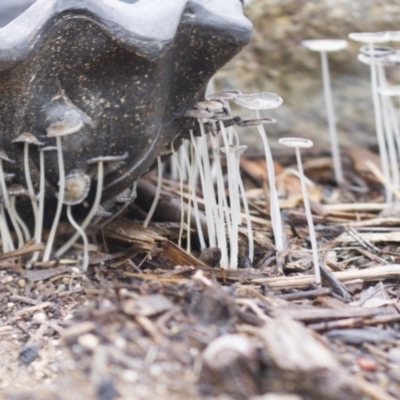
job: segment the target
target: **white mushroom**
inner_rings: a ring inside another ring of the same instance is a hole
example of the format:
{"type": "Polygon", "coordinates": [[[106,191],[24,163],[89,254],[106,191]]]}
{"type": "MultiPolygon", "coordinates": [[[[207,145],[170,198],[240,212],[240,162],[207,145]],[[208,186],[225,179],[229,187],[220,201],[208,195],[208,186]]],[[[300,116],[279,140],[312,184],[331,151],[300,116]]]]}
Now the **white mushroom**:
{"type": "Polygon", "coordinates": [[[89,263],[89,259],[88,250],[89,246],[87,237],[84,230],[75,220],[72,215],[71,207],[75,205],[80,204],[87,196],[89,192],[90,186],[90,177],[82,172],[75,172],[65,177],[65,187],[64,202],[67,206],[67,215],[68,219],[71,224],[76,230],[78,234],[82,237],[84,247],[83,250],[83,263],[82,270],[85,271],[87,270],[89,263]]]}
{"type": "MultiPolygon", "coordinates": [[[[378,91],[378,82],[377,69],[375,63],[371,62],[370,66],[371,74],[371,81],[373,102],[375,115],[376,131],[380,154],[382,171],[385,178],[385,184],[386,202],[390,202],[392,197],[391,195],[390,184],[391,180],[388,162],[388,156],[383,129],[383,125],[381,108],[378,91]]],[[[349,33],[349,38],[355,41],[368,44],[370,49],[370,53],[374,59],[374,44],[379,43],[383,43],[389,41],[390,35],[386,32],[377,32],[373,33],[365,32],[359,33],[349,33]]]]}
{"type": "MultiPolygon", "coordinates": [[[[33,187],[29,163],[29,146],[32,145],[39,147],[43,146],[45,144],[38,140],[35,135],[29,132],[25,132],[21,134],[14,140],[13,139],[13,143],[24,143],[24,168],[25,176],[27,187],[31,201],[34,219],[35,226],[34,227],[34,234],[35,244],[40,243],[41,239],[41,234],[42,224],[39,218],[38,205],[36,195],[33,187]]],[[[36,261],[40,252],[35,252],[32,261],[36,261]]],[[[39,193],[39,199],[41,194],[39,193]]]]}
{"type": "Polygon", "coordinates": [[[279,143],[287,147],[295,148],[296,156],[300,178],[304,204],[309,231],[310,239],[312,250],[315,273],[316,284],[319,285],[321,284],[321,279],[319,263],[317,242],[315,232],[312,215],[311,211],[303,168],[301,159],[300,148],[309,148],[313,146],[313,142],[311,140],[300,138],[291,138],[283,138],[279,139],[279,143]]]}
{"type": "MultiPolygon", "coordinates": [[[[103,189],[104,173],[104,163],[111,162],[120,161],[124,160],[128,157],[128,153],[124,153],[123,155],[117,156],[101,156],[91,159],[86,162],[87,165],[97,165],[97,184],[95,198],[93,202],[92,206],[89,212],[80,226],[83,231],[87,228],[96,212],[101,201],[102,193],[103,189]]],[[[56,252],[56,258],[60,257],[75,243],[79,236],[78,231],[56,252]]]]}
{"type": "Polygon", "coordinates": [[[76,110],[67,110],[59,120],[51,124],[47,129],[47,138],[56,138],[56,142],[58,154],[59,178],[59,183],[58,202],[56,212],[43,256],[43,262],[49,261],[61,213],[65,189],[65,175],[63,154],[62,145],[62,137],[76,133],[82,128],[84,124],[80,115],[76,110]]]}
{"type": "Polygon", "coordinates": [[[323,40],[306,40],[301,42],[303,46],[313,51],[319,52],[321,57],[322,74],[325,99],[327,114],[329,132],[332,156],[333,160],[335,179],[338,184],[343,184],[343,173],[339,147],[338,142],[334,110],[333,106],[329,70],[327,52],[332,52],[341,50],[346,48],[348,45],[347,41],[343,40],[325,39],[323,40]]]}

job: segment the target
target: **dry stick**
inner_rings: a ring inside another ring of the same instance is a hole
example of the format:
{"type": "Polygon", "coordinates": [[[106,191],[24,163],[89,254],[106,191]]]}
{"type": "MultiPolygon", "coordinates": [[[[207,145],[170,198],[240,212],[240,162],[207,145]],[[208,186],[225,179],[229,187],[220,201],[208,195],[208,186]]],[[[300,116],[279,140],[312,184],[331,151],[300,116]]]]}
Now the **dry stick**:
{"type": "MultiPolygon", "coordinates": [[[[376,267],[360,270],[356,269],[356,270],[333,272],[332,273],[339,281],[344,282],[355,279],[362,279],[365,281],[371,281],[395,278],[400,278],[400,264],[389,265],[376,267]]],[[[295,288],[299,288],[306,287],[315,282],[313,276],[301,275],[303,276],[287,277],[265,278],[253,279],[251,283],[264,283],[270,286],[278,289],[295,288]]]]}

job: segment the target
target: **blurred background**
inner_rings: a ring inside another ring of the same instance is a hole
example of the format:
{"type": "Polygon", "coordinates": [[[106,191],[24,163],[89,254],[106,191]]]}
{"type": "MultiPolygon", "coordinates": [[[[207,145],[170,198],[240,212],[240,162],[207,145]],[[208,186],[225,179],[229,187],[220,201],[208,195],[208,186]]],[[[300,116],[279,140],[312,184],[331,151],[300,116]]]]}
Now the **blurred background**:
{"type": "MultiPolygon", "coordinates": [[[[254,33],[250,44],[221,71],[216,75],[215,84],[216,90],[227,89],[237,89],[247,93],[267,91],[276,93],[284,98],[284,105],[279,109],[263,113],[277,119],[277,123],[267,127],[272,146],[276,145],[278,138],[282,136],[303,136],[314,140],[317,146],[329,149],[327,126],[321,76],[320,55],[301,47],[300,42],[306,39],[326,38],[347,39],[347,35],[352,32],[391,30],[400,30],[400,0],[248,0],[245,4],[245,13],[254,25],[254,33]]],[[[359,44],[349,41],[349,47],[342,51],[329,54],[332,88],[337,119],[337,125],[341,146],[368,147],[376,145],[372,100],[371,95],[369,67],[358,62],[357,57],[359,44]]],[[[0,0],[2,6],[6,5],[0,17],[0,27],[15,18],[35,0],[0,0]]],[[[243,142],[255,149],[258,136],[254,129],[245,132],[242,136],[243,142]]],[[[391,84],[400,84],[400,66],[386,69],[391,84]]],[[[242,116],[246,116],[246,111],[236,110],[242,116]]],[[[127,2],[135,2],[138,0],[119,0],[127,2]]]]}
{"type": "MultiPolygon", "coordinates": [[[[237,89],[246,92],[272,91],[284,98],[283,107],[263,114],[277,119],[277,123],[266,127],[272,145],[276,145],[276,140],[281,136],[301,136],[314,140],[317,146],[329,149],[329,144],[319,54],[303,48],[300,44],[301,40],[322,38],[347,39],[347,35],[352,32],[391,30],[400,30],[400,0],[254,0],[246,2],[245,13],[254,25],[253,37],[249,45],[222,70],[217,74],[215,82],[217,90],[224,88],[237,89]]],[[[332,89],[337,120],[337,126],[341,146],[365,147],[376,145],[375,124],[371,94],[369,67],[358,62],[357,57],[359,44],[348,40],[350,47],[339,52],[329,53],[332,89]]],[[[400,84],[400,66],[386,69],[390,82],[394,84],[400,84]]],[[[241,136],[244,142],[254,148],[258,137],[256,132],[251,131],[241,136]]],[[[395,43],[389,43],[395,48],[395,43]]],[[[243,116],[243,110],[238,111],[243,116]]]]}

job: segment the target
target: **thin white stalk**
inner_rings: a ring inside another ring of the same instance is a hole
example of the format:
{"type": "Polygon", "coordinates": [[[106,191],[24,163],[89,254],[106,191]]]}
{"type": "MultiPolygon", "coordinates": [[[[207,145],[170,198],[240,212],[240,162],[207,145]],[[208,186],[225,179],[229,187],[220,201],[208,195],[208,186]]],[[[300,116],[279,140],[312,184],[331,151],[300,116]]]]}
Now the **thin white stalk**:
{"type": "Polygon", "coordinates": [[[161,158],[157,156],[158,172],[158,178],[155,196],[153,202],[146,218],[143,224],[145,228],[149,225],[151,219],[154,213],[160,197],[161,192],[162,178],[162,167],[161,158]]]}
{"type": "Polygon", "coordinates": [[[231,224],[229,213],[226,209],[227,202],[224,183],[219,151],[219,143],[218,138],[211,136],[211,141],[214,152],[214,161],[217,184],[218,196],[218,202],[219,222],[217,226],[217,230],[218,246],[221,251],[221,256],[220,263],[221,267],[226,268],[229,264],[228,251],[226,239],[225,222],[228,229],[229,238],[231,238],[232,233],[231,224]]]}
{"type": "Polygon", "coordinates": [[[211,215],[212,229],[212,235],[209,239],[211,247],[217,247],[216,237],[216,233],[219,227],[218,212],[214,187],[213,181],[211,173],[211,165],[209,156],[209,152],[207,140],[207,136],[204,129],[203,121],[200,119],[198,120],[199,124],[201,133],[201,140],[200,144],[201,158],[203,163],[204,171],[205,183],[206,187],[203,187],[203,192],[208,192],[209,195],[208,198],[210,202],[211,215]]]}
{"type": "Polygon", "coordinates": [[[55,237],[61,214],[64,199],[65,185],[65,173],[63,156],[62,145],[62,140],[60,136],[56,136],[56,141],[58,156],[59,178],[59,187],[58,200],[56,212],[50,232],[44,253],[43,258],[43,262],[49,261],[55,237]]]}
{"type": "Polygon", "coordinates": [[[15,201],[16,203],[16,197],[14,196],[12,196],[10,200],[11,204],[11,209],[13,210],[15,217],[15,218],[21,229],[23,233],[25,240],[25,242],[27,242],[31,239],[29,230],[27,226],[20,216],[17,211],[15,201]]]}
{"type": "MultiPolygon", "coordinates": [[[[0,183],[1,189],[3,196],[4,201],[4,205],[10,217],[13,226],[15,231],[17,231],[18,225],[14,217],[10,212],[10,201],[8,193],[6,186],[4,174],[3,161],[4,160],[0,159],[0,183]]],[[[9,228],[7,222],[4,211],[3,210],[3,217],[5,224],[6,231],[8,231],[8,234],[9,248],[12,252],[15,248],[9,228]]],[[[3,209],[4,210],[4,206],[3,209]]]]}
{"type": "Polygon", "coordinates": [[[248,237],[248,252],[250,261],[253,262],[254,258],[254,239],[252,227],[251,223],[250,214],[247,198],[242,179],[240,173],[239,175],[239,186],[242,200],[244,209],[246,216],[247,231],[248,237]]]}
{"type": "MultiPolygon", "coordinates": [[[[271,216],[272,228],[274,235],[275,242],[275,246],[278,252],[283,251],[283,232],[281,216],[280,212],[279,203],[275,182],[275,173],[273,160],[266,133],[263,125],[258,125],[257,127],[263,142],[265,153],[267,168],[269,182],[270,194],[270,210],[271,216]]],[[[256,112],[258,120],[261,117],[258,111],[256,112]]]]}
{"type": "Polygon", "coordinates": [[[300,175],[300,179],[306,216],[309,229],[309,233],[312,250],[313,259],[315,272],[315,279],[317,285],[321,285],[321,279],[319,263],[317,243],[310,205],[306,186],[306,182],[304,178],[304,173],[302,165],[300,150],[297,146],[296,149],[296,157],[299,171],[300,175]]]}
{"type": "MultiPolygon", "coordinates": [[[[29,143],[25,142],[24,145],[24,169],[28,192],[30,197],[34,218],[35,226],[34,231],[34,235],[35,243],[40,243],[39,236],[39,227],[38,218],[38,206],[35,193],[32,182],[30,173],[29,160],[29,143]]],[[[35,253],[38,254],[38,252],[35,253]]]]}
{"type": "Polygon", "coordinates": [[[72,215],[71,209],[71,205],[67,205],[67,217],[72,226],[76,229],[77,233],[82,237],[83,243],[83,261],[82,270],[85,271],[87,270],[89,263],[89,257],[88,250],[89,246],[87,237],[84,231],[80,225],[76,222],[72,215]]]}
{"type": "Polygon", "coordinates": [[[13,245],[11,235],[8,227],[5,213],[4,206],[3,204],[0,204],[0,229],[1,233],[2,243],[3,254],[8,252],[11,251],[13,245]]]}
{"type": "Polygon", "coordinates": [[[24,244],[24,238],[21,230],[19,222],[18,224],[18,219],[21,219],[20,218],[17,213],[15,207],[15,196],[12,196],[10,200],[10,204],[8,210],[9,215],[13,225],[18,241],[18,248],[22,248],[24,244]]]}
{"type": "Polygon", "coordinates": [[[44,151],[40,151],[40,173],[39,194],[38,217],[36,222],[37,226],[34,231],[37,232],[37,238],[39,244],[42,240],[43,219],[44,215],[45,192],[45,170],[44,151]]]}
{"type": "MultiPolygon", "coordinates": [[[[195,175],[196,167],[199,171],[197,164],[195,160],[194,149],[193,142],[191,145],[191,163],[186,157],[185,161],[187,168],[190,171],[189,176],[189,184],[191,196],[193,203],[194,212],[196,223],[197,230],[197,234],[199,239],[200,245],[201,250],[204,250],[206,247],[204,236],[201,223],[196,192],[195,179],[195,175]]],[[[190,198],[189,201],[190,204],[190,198]]]]}
{"type": "MultiPolygon", "coordinates": [[[[173,146],[174,142],[175,141],[172,141],[171,146],[171,148],[173,156],[173,160],[175,160],[178,169],[178,173],[180,185],[180,206],[181,216],[179,233],[178,240],[178,246],[181,248],[184,225],[184,208],[183,187],[183,175],[182,171],[183,163],[181,164],[182,159],[178,159],[176,152],[173,146]]],[[[188,232],[188,236],[190,236],[190,232],[188,232]]],[[[183,145],[182,143],[181,148],[183,145]]],[[[181,153],[180,156],[181,158],[181,153]]]]}
{"type": "Polygon", "coordinates": [[[190,132],[191,140],[193,144],[195,152],[197,163],[199,170],[201,185],[203,192],[205,210],[205,214],[207,223],[208,239],[210,247],[216,247],[215,236],[215,227],[213,219],[213,212],[212,201],[213,203],[212,195],[208,188],[206,184],[205,172],[204,167],[202,161],[202,155],[201,151],[194,138],[192,130],[190,132]]]}
{"type": "Polygon", "coordinates": [[[370,64],[372,93],[374,107],[376,130],[379,149],[381,161],[381,166],[382,170],[385,180],[385,195],[386,203],[390,203],[392,199],[392,196],[390,188],[390,184],[391,180],[388,162],[388,157],[383,129],[382,116],[381,108],[379,99],[378,88],[377,69],[374,57],[374,47],[373,43],[369,43],[369,48],[372,59],[370,64]]]}
{"type": "MultiPolygon", "coordinates": [[[[97,184],[95,198],[92,207],[84,220],[80,226],[83,231],[85,230],[92,220],[100,203],[103,189],[104,169],[104,165],[103,161],[99,161],[98,163],[97,180],[97,184]]],[[[79,233],[77,230],[72,236],[55,254],[56,258],[61,257],[76,241],[79,237],[79,233]]]]}
{"type": "MultiPolygon", "coordinates": [[[[391,121],[389,115],[390,111],[390,107],[389,102],[391,102],[390,98],[387,97],[381,94],[380,98],[382,106],[382,112],[384,127],[384,131],[386,135],[386,139],[387,143],[391,170],[392,181],[391,182],[396,188],[399,187],[400,181],[398,166],[398,162],[391,121]]],[[[378,83],[379,87],[383,88],[387,88],[387,82],[384,69],[382,65],[377,65],[378,83]]]]}
{"type": "Polygon", "coordinates": [[[335,179],[338,184],[343,184],[343,175],[341,159],[340,152],[337,135],[335,116],[332,99],[331,87],[327,53],[326,51],[320,52],[321,56],[321,60],[323,80],[324,93],[327,112],[328,125],[333,163],[334,169],[335,179]]]}
{"type": "Polygon", "coordinates": [[[229,145],[228,136],[225,128],[222,122],[221,129],[222,137],[224,144],[226,154],[228,170],[228,183],[229,195],[230,203],[232,211],[232,222],[230,244],[230,258],[229,269],[237,269],[238,263],[238,220],[239,216],[237,212],[237,196],[236,179],[235,177],[237,173],[235,166],[234,156],[231,151],[229,145]]]}
{"type": "MultiPolygon", "coordinates": [[[[197,195],[192,191],[192,184],[194,168],[194,152],[192,144],[189,141],[189,144],[191,163],[187,165],[185,161],[189,158],[187,150],[186,153],[182,153],[183,155],[182,160],[182,164],[181,164],[188,174],[188,203],[187,224],[187,244],[186,249],[189,254],[191,251],[191,215],[192,207],[191,203],[192,201],[192,197],[197,195]]],[[[194,200],[193,203],[194,205],[194,200]]]]}

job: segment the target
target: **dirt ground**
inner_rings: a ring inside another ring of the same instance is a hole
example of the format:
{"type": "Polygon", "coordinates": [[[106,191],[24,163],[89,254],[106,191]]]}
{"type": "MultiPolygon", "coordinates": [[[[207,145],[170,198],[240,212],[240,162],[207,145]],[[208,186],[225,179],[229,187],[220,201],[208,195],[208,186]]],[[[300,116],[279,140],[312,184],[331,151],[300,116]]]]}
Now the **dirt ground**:
{"type": "MultiPolygon", "coordinates": [[[[307,175],[315,181],[315,188],[310,191],[321,259],[323,287],[315,286],[306,220],[299,193],[298,179],[289,173],[278,181],[278,187],[287,194],[282,199],[286,239],[286,248],[276,258],[261,176],[254,172],[264,168],[262,159],[249,156],[241,163],[252,213],[256,250],[252,267],[245,258],[246,234],[242,231],[240,268],[234,272],[211,267],[210,258],[198,253],[193,231],[193,250],[190,255],[176,245],[178,224],[171,222],[155,222],[146,230],[133,220],[139,211],[135,204],[104,233],[107,250],[101,244],[91,249],[89,270],[84,274],[78,270],[75,254],[56,263],[38,264],[28,270],[24,266],[28,254],[0,259],[0,397],[8,400],[37,399],[262,399],[266,400],[329,399],[400,399],[399,297],[400,255],[398,251],[400,239],[398,209],[382,203],[382,187],[372,171],[360,168],[360,159],[374,158],[373,152],[347,154],[346,180],[352,184],[340,189],[331,184],[331,165],[323,155],[315,152],[305,155],[307,175]]],[[[294,164],[293,156],[283,152],[277,160],[282,172],[294,164]]],[[[166,180],[163,189],[170,196],[177,188],[173,182],[166,180]]]]}

